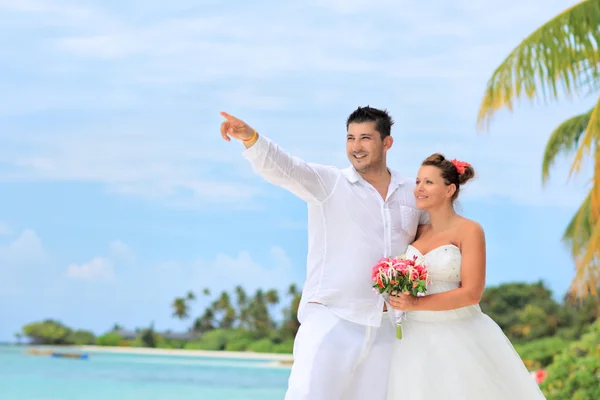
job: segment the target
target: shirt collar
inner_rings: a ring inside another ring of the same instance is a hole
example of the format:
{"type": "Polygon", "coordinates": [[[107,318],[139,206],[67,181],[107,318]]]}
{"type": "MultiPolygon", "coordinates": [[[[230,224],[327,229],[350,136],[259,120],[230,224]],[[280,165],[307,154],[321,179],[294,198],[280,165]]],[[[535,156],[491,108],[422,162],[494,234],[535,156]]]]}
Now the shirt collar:
{"type": "MultiPolygon", "coordinates": [[[[366,182],[362,177],[355,169],[352,165],[342,170],[343,175],[347,178],[350,183],[355,183],[361,181],[366,182]]],[[[390,186],[394,188],[399,186],[405,183],[405,179],[402,175],[395,171],[391,169],[389,169],[391,176],[390,186]]]]}

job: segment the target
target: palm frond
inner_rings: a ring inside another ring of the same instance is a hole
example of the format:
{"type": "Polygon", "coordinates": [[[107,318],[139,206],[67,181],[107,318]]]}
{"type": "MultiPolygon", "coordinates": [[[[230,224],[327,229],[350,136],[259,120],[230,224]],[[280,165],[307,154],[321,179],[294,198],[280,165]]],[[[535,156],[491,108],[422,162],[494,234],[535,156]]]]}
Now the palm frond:
{"type": "MultiPolygon", "coordinates": [[[[595,145],[600,143],[600,98],[599,98],[595,107],[591,111],[584,135],[581,139],[578,150],[575,156],[571,170],[571,173],[581,170],[583,159],[588,156],[590,151],[595,145]]],[[[595,184],[600,185],[600,174],[595,176],[595,184]]]]}
{"type": "Polygon", "coordinates": [[[594,185],[592,188],[591,205],[592,203],[592,215],[594,219],[600,220],[600,184],[597,183],[600,181],[600,140],[596,143],[595,156],[594,179],[594,185]]]}
{"type": "Polygon", "coordinates": [[[514,100],[524,95],[531,100],[540,96],[543,100],[558,99],[560,83],[565,95],[578,94],[600,86],[600,54],[599,50],[600,38],[600,0],[587,0],[579,3],[561,13],[538,29],[520,43],[494,72],[487,85],[477,119],[479,127],[487,127],[494,113],[504,107],[512,111],[514,100]]]}
{"type": "MultiPolygon", "coordinates": [[[[576,271],[575,276],[570,286],[570,291],[576,298],[582,298],[589,294],[596,295],[598,294],[596,289],[600,283],[600,248],[591,245],[586,253],[578,259],[576,261],[576,271]]],[[[596,235],[600,235],[600,222],[597,222],[593,233],[596,235]]]]}
{"type": "Polygon", "coordinates": [[[542,161],[542,182],[546,183],[549,177],[549,173],[550,169],[554,163],[556,156],[560,153],[569,152],[576,149],[580,138],[587,126],[593,109],[586,113],[575,116],[561,123],[551,134],[547,142],[542,161]]]}
{"type": "Polygon", "coordinates": [[[578,210],[572,218],[565,231],[562,240],[570,249],[573,256],[577,258],[588,248],[589,240],[593,230],[593,215],[591,205],[592,192],[592,188],[578,210]]]}
{"type": "Polygon", "coordinates": [[[576,272],[575,276],[571,285],[570,290],[575,297],[580,298],[590,293],[596,295],[596,289],[600,284],[600,210],[596,209],[592,206],[592,200],[595,195],[596,189],[592,187],[588,195],[570,222],[563,235],[563,240],[569,247],[571,253],[575,260],[576,272]]]}

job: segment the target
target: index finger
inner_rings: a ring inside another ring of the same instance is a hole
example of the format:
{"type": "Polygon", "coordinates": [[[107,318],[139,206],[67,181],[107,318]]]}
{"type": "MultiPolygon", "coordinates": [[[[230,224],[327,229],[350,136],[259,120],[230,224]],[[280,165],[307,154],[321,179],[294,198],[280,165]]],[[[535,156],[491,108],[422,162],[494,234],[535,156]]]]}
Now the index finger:
{"type": "Polygon", "coordinates": [[[229,121],[233,122],[234,121],[238,121],[238,119],[223,111],[221,111],[220,114],[229,121]]]}

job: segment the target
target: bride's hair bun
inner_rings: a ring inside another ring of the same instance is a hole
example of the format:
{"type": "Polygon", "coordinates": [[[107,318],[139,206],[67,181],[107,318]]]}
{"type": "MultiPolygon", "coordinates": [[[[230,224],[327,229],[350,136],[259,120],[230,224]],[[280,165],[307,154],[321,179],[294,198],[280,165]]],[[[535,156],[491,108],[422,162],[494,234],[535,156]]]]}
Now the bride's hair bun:
{"type": "Polygon", "coordinates": [[[452,200],[456,199],[460,190],[460,186],[463,185],[475,176],[475,172],[472,166],[468,163],[454,159],[450,160],[446,159],[445,156],[439,153],[434,153],[422,162],[422,166],[433,166],[439,168],[446,185],[454,184],[456,187],[456,191],[453,196],[452,200]]]}

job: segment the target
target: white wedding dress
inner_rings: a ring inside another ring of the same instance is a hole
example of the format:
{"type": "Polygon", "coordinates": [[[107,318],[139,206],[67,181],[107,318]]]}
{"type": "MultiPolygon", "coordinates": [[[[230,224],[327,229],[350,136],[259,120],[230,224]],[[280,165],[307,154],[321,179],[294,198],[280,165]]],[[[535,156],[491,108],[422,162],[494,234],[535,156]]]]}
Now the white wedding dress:
{"type": "MultiPolygon", "coordinates": [[[[545,398],[534,379],[530,374],[510,342],[496,323],[480,310],[479,304],[448,311],[408,311],[402,324],[403,338],[395,341],[389,386],[388,400],[535,400],[545,398]]],[[[423,255],[414,246],[409,246],[406,255],[422,257],[430,272],[431,282],[428,287],[428,295],[456,289],[460,282],[461,259],[460,249],[453,245],[443,245],[423,255]]]]}

